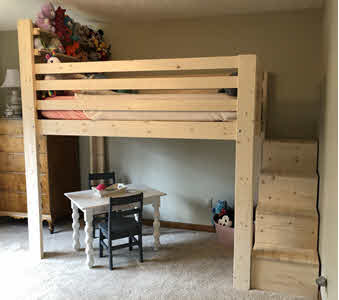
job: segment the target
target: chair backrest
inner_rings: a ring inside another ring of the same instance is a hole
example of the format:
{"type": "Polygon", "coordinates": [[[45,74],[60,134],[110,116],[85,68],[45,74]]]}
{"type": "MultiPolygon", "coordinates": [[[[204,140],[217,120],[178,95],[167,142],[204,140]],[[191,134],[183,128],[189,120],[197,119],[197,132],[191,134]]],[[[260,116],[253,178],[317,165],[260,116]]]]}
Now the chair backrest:
{"type": "Polygon", "coordinates": [[[138,214],[138,222],[141,227],[142,223],[143,201],[143,193],[139,193],[139,194],[129,196],[114,198],[110,198],[109,209],[109,215],[108,222],[110,222],[112,216],[113,217],[124,216],[128,216],[138,214]],[[120,210],[116,210],[115,208],[116,206],[120,206],[122,205],[127,205],[126,209],[120,210]]]}
{"type": "Polygon", "coordinates": [[[115,173],[113,172],[108,172],[104,173],[89,173],[88,176],[88,185],[89,189],[98,184],[99,183],[92,182],[95,181],[102,180],[104,184],[110,185],[116,183],[115,178],[115,173]]]}

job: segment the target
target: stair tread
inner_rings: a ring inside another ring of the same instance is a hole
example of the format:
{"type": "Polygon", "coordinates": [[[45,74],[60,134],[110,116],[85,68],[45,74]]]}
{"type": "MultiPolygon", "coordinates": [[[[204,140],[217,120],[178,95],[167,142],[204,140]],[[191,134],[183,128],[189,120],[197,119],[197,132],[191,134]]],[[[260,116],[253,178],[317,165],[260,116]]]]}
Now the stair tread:
{"type": "Polygon", "coordinates": [[[252,254],[257,258],[260,258],[274,260],[289,262],[306,264],[313,265],[317,268],[319,265],[319,260],[317,250],[311,249],[289,248],[274,249],[272,248],[259,248],[254,246],[252,254]]]}
{"type": "Polygon", "coordinates": [[[306,172],[298,171],[283,171],[272,169],[263,169],[262,171],[261,169],[260,175],[267,176],[286,177],[290,178],[294,178],[298,179],[298,178],[317,179],[318,177],[319,176],[315,173],[306,172]]]}

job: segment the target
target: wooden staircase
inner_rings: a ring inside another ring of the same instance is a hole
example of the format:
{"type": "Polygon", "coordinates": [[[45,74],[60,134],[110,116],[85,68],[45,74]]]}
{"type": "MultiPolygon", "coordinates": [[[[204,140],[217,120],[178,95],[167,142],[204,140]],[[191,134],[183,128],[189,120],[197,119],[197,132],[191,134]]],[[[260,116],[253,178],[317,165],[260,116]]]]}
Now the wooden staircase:
{"type": "Polygon", "coordinates": [[[317,163],[317,143],[313,141],[285,140],[272,141],[264,141],[263,150],[262,172],[260,176],[258,205],[256,210],[255,243],[252,254],[251,288],[274,291],[299,296],[306,296],[311,299],[318,299],[318,288],[315,282],[319,272],[319,264],[317,248],[318,230],[318,215],[316,207],[318,179],[316,171],[317,163]]]}

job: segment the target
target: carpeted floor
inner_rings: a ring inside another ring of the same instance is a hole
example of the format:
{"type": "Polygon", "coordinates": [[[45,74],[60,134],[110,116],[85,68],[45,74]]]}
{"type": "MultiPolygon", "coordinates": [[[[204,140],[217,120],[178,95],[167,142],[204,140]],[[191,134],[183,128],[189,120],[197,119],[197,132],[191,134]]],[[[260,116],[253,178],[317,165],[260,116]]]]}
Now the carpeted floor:
{"type": "MultiPolygon", "coordinates": [[[[304,299],[257,291],[237,291],[232,288],[232,251],[227,251],[217,244],[214,233],[188,231],[172,229],[161,229],[161,242],[163,246],[160,251],[156,252],[152,250],[153,240],[151,227],[144,227],[144,263],[138,263],[138,249],[129,252],[128,248],[115,251],[113,271],[108,270],[108,258],[98,258],[98,243],[94,241],[95,253],[95,267],[90,270],[85,264],[85,251],[74,252],[72,248],[72,233],[71,224],[67,223],[56,226],[55,234],[49,235],[48,228],[44,227],[45,259],[40,262],[35,262],[30,259],[27,249],[27,225],[22,221],[14,221],[7,218],[0,218],[0,299],[5,300],[15,299],[22,300],[34,299],[55,300],[120,299],[164,299],[168,300],[193,299],[232,299],[236,300],[247,299],[263,300],[267,299],[284,300],[304,299]]],[[[81,246],[84,247],[84,233],[81,229],[81,246]]]]}

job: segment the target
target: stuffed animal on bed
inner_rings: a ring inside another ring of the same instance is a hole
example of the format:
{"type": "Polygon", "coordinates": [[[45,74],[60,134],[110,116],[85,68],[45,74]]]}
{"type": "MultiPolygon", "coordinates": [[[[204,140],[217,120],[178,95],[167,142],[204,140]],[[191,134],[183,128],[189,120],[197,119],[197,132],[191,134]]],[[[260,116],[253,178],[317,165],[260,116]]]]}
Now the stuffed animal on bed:
{"type": "Polygon", "coordinates": [[[47,31],[55,32],[55,11],[54,7],[52,3],[48,2],[42,6],[40,11],[37,15],[35,23],[36,26],[47,31]]]}

